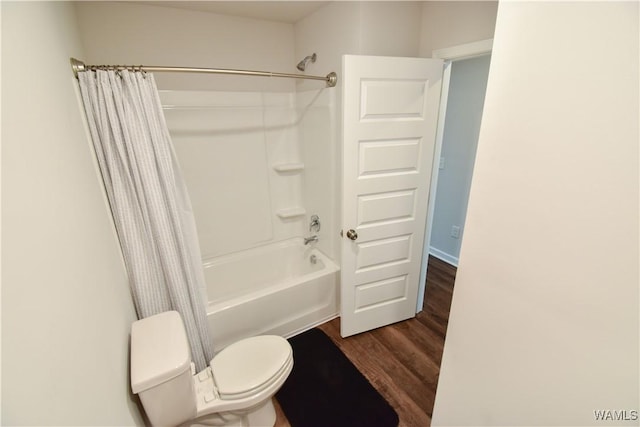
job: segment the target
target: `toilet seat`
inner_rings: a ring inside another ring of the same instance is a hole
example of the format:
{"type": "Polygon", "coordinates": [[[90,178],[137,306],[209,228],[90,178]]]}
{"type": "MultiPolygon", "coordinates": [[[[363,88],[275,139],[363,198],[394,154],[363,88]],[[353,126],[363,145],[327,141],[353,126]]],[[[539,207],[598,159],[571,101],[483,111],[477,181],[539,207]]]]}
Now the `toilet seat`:
{"type": "Polygon", "coordinates": [[[293,358],[291,346],[283,337],[272,335],[267,335],[248,338],[237,342],[225,348],[211,360],[210,366],[221,400],[234,400],[246,398],[270,387],[273,381],[279,379],[285,370],[289,370],[293,358]]]}

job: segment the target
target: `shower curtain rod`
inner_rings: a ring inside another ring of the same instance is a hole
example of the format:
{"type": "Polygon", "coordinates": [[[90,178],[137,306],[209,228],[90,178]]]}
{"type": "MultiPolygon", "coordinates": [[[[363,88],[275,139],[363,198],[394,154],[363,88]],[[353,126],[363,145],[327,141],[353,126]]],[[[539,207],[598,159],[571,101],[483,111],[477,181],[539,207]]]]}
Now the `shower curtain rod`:
{"type": "Polygon", "coordinates": [[[319,76],[260,71],[225,69],[203,68],[181,67],[151,66],[139,65],[141,66],[123,65],[87,65],[83,62],[74,58],[70,58],[72,69],[75,77],[78,78],[78,72],[101,70],[124,70],[154,72],[182,72],[193,73],[216,74],[238,75],[292,78],[302,79],[321,80],[325,81],[328,87],[332,87],[336,86],[337,80],[337,75],[334,71],[325,76],[319,76]]]}

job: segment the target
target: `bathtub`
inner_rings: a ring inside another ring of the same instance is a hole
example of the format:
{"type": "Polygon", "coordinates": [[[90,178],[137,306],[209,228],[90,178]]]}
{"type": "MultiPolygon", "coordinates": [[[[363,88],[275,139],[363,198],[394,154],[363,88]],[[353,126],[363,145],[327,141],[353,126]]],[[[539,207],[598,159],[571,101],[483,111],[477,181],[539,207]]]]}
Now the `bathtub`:
{"type": "Polygon", "coordinates": [[[287,338],[338,316],[338,301],[339,267],[320,251],[310,246],[305,246],[301,237],[207,260],[203,263],[207,288],[207,316],[215,352],[240,339],[261,334],[275,334],[287,338]]]}

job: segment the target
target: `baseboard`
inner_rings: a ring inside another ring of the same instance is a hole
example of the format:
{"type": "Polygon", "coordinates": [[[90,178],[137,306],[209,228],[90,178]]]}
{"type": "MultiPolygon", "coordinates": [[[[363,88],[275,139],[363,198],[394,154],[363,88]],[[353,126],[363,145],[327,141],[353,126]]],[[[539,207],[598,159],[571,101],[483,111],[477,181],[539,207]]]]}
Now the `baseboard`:
{"type": "Polygon", "coordinates": [[[443,261],[456,267],[458,267],[458,263],[459,259],[458,257],[455,257],[447,253],[430,246],[429,249],[429,254],[443,261]]]}

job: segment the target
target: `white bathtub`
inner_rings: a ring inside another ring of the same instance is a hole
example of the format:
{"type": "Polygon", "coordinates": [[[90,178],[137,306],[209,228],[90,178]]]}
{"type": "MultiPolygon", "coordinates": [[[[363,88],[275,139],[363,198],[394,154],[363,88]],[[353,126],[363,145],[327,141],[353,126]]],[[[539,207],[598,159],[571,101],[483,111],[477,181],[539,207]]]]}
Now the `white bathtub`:
{"type": "Polygon", "coordinates": [[[273,334],[289,337],[336,317],[338,313],[338,299],[339,269],[335,263],[317,249],[303,245],[302,238],[296,238],[208,260],[204,264],[208,298],[207,314],[215,352],[240,339],[261,334],[273,334]]]}

